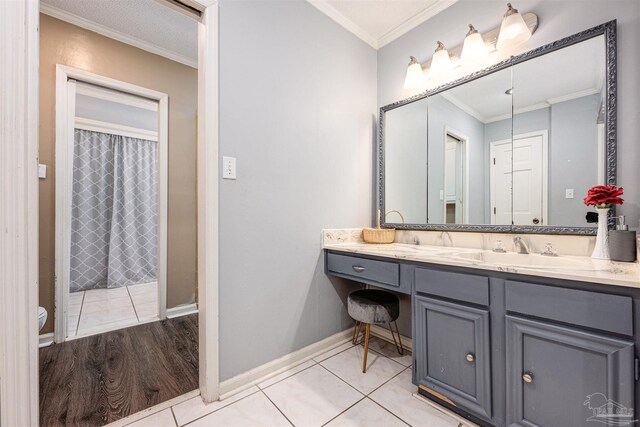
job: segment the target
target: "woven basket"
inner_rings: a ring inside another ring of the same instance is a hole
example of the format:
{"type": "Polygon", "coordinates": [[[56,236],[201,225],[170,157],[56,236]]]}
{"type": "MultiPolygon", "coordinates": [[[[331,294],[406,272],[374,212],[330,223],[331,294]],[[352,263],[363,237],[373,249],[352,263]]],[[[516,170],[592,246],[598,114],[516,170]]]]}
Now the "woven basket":
{"type": "Polygon", "coordinates": [[[394,242],[395,234],[395,229],[369,228],[363,228],[363,238],[366,243],[383,244],[388,244],[394,242]]]}

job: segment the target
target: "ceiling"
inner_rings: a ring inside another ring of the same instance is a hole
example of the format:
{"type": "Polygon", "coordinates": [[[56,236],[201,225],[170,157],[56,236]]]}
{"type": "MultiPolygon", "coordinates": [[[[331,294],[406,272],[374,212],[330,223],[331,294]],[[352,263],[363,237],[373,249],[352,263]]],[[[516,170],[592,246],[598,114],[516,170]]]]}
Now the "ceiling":
{"type": "Polygon", "coordinates": [[[328,16],[372,46],[377,49],[387,44],[454,4],[457,0],[306,0],[328,16]]]}
{"type": "Polygon", "coordinates": [[[605,46],[603,35],[594,38],[519,64],[510,69],[506,69],[443,92],[444,97],[466,112],[484,123],[488,123],[510,117],[511,113],[511,99],[505,92],[511,85],[511,79],[513,79],[513,106],[515,114],[547,107],[556,103],[598,93],[602,90],[605,77],[605,46]]]}
{"type": "Polygon", "coordinates": [[[160,1],[152,0],[41,0],[41,12],[73,24],[190,66],[197,67],[198,28],[195,19],[164,5],[160,1]]]}

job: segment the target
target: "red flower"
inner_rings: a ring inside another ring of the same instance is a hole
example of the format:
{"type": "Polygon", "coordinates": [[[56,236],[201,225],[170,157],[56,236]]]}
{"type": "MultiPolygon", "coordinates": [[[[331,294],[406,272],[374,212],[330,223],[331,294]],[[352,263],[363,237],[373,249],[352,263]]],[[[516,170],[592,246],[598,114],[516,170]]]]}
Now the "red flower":
{"type": "Polygon", "coordinates": [[[584,201],[586,205],[598,206],[602,205],[606,206],[615,204],[622,205],[624,201],[620,196],[623,194],[623,187],[609,186],[598,185],[600,186],[595,186],[588,190],[588,194],[584,201]]]}

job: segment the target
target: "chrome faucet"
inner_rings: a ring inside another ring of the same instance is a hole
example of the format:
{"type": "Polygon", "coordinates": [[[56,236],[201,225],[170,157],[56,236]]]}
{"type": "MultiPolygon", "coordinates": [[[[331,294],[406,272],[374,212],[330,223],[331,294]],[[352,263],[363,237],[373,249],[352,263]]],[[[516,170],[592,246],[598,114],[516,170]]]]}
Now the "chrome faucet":
{"type": "Polygon", "coordinates": [[[515,236],[513,240],[516,250],[517,248],[517,253],[522,254],[529,254],[529,250],[524,240],[519,236],[515,236]]]}

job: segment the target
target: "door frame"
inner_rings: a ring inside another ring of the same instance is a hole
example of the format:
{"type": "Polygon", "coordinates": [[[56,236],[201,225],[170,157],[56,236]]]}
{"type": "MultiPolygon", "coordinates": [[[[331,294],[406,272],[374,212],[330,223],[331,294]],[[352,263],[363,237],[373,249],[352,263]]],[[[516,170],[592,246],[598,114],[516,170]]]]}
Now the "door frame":
{"type": "Polygon", "coordinates": [[[168,158],[168,113],[169,98],[168,94],[103,76],[73,67],[56,64],[55,133],[55,268],[55,295],[54,340],[58,344],[67,340],[68,324],[68,306],[70,295],[70,260],[73,165],[73,150],[74,142],[76,85],[69,82],[70,79],[135,96],[151,99],[158,103],[158,129],[157,133],[158,153],[158,234],[157,271],[159,314],[160,319],[166,319],[167,277],[168,158]]]}
{"type": "MultiPolygon", "coordinates": [[[[469,195],[469,142],[470,138],[464,134],[446,125],[445,124],[443,137],[445,153],[446,149],[447,135],[450,135],[461,142],[463,152],[462,153],[462,157],[463,163],[462,168],[464,176],[463,179],[463,217],[462,224],[469,224],[469,203],[468,199],[469,195]]],[[[446,221],[446,200],[444,200],[443,207],[443,217],[446,221]]],[[[446,174],[444,174],[443,184],[446,183],[446,174]]]]}
{"type": "MultiPolygon", "coordinates": [[[[548,128],[540,130],[513,135],[512,139],[499,140],[490,142],[490,153],[489,157],[490,165],[490,200],[491,206],[495,206],[495,196],[494,183],[495,181],[493,165],[491,163],[491,152],[495,146],[505,144],[510,142],[512,143],[519,139],[527,138],[537,136],[542,136],[542,194],[541,215],[544,223],[539,225],[544,226],[548,225],[549,218],[548,213],[548,194],[549,174],[548,176],[549,165],[548,128]]],[[[491,210],[491,224],[495,224],[495,220],[494,215],[491,210]]],[[[512,205],[512,213],[513,211],[513,203],[512,205]]]]}
{"type": "MultiPolygon", "coordinates": [[[[0,425],[39,425],[38,328],[38,193],[39,61],[39,0],[26,0],[18,2],[0,2],[0,59],[4,65],[0,69],[0,84],[6,91],[0,99],[1,140],[0,197],[2,205],[14,207],[0,212],[0,226],[6,238],[0,240],[0,326],[0,403],[0,425]]],[[[204,400],[210,402],[219,399],[219,337],[218,203],[219,168],[218,99],[218,27],[219,8],[217,0],[185,0],[202,11],[199,25],[198,109],[200,116],[208,119],[198,121],[198,252],[200,391],[204,400]]]]}

